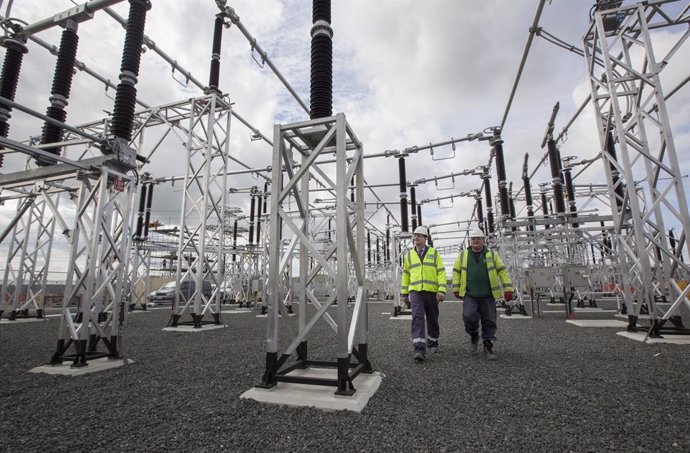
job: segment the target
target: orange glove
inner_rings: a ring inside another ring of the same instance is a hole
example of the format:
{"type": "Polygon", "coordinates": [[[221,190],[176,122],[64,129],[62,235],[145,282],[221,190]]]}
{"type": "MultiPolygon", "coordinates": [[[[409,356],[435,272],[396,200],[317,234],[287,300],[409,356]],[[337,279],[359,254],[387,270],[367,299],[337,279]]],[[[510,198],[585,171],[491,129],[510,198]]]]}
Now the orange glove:
{"type": "Polygon", "coordinates": [[[504,298],[506,302],[512,301],[513,297],[513,293],[511,292],[504,292],[504,298]]]}
{"type": "Polygon", "coordinates": [[[460,294],[459,292],[455,292],[453,293],[456,299],[460,299],[460,294]]]}

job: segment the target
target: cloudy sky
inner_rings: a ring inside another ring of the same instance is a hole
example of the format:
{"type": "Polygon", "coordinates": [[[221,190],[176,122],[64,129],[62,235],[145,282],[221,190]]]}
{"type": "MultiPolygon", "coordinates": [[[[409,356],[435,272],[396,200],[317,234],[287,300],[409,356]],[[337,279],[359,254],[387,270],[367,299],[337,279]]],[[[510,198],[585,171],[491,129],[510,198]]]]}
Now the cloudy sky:
{"type": "MultiPolygon", "coordinates": [[[[369,154],[440,142],[473,134],[501,124],[538,3],[534,0],[335,0],[331,17],[334,34],[334,112],[343,112],[369,154]]],[[[553,104],[561,102],[555,130],[559,133],[589,93],[585,59],[536,36],[503,131],[507,176],[519,190],[524,154],[529,153],[531,171],[545,152],[540,147],[553,104]]],[[[227,2],[307,105],[309,100],[311,0],[231,0],[227,2]]],[[[271,139],[273,124],[305,120],[308,116],[267,67],[261,67],[252,59],[251,45],[234,25],[223,32],[220,88],[229,95],[237,112],[271,139]]],[[[218,7],[213,0],[153,0],[146,22],[146,36],[204,84],[208,82],[213,23],[218,7]]],[[[123,27],[101,10],[94,19],[80,24],[78,60],[116,84],[124,37],[123,27]]],[[[420,152],[407,159],[407,180],[427,179],[488,164],[490,147],[487,141],[460,143],[454,151],[448,146],[420,152]]],[[[143,53],[137,96],[149,105],[165,104],[200,95],[201,91],[152,51],[143,53]]],[[[49,52],[30,41],[16,97],[16,101],[43,113],[47,107],[55,59],[49,52]]],[[[583,36],[588,26],[591,1],[547,0],[540,22],[542,29],[581,49],[583,36]]],[[[74,124],[98,120],[112,110],[114,92],[80,70],[74,77],[67,122],[74,124]]],[[[592,109],[587,108],[569,129],[567,140],[561,143],[561,155],[587,159],[598,154],[599,143],[592,109]]],[[[690,87],[684,86],[667,104],[684,175],[690,168],[687,150],[690,139],[690,87]]],[[[234,121],[230,150],[234,157],[254,168],[264,168],[271,163],[271,147],[263,141],[250,141],[250,130],[234,121]]],[[[426,204],[423,209],[425,224],[436,224],[469,219],[475,200],[462,198],[426,204]]],[[[74,6],[70,0],[42,0],[38,9],[35,0],[14,0],[9,16],[32,23],[74,6]]],[[[476,175],[420,185],[417,189],[418,201],[478,189],[482,181],[476,175]]],[[[152,217],[168,225],[178,223],[179,187],[159,186],[152,217]]],[[[397,160],[390,158],[366,159],[365,176],[369,184],[394,184],[398,182],[397,160]]],[[[179,163],[184,149],[172,146],[156,154],[147,169],[156,177],[184,174],[179,163]]],[[[689,67],[687,42],[663,72],[663,81],[669,90],[688,75],[689,67]]],[[[21,141],[40,134],[41,123],[15,111],[11,122],[9,137],[21,141]]],[[[655,47],[661,54],[677,41],[680,30],[666,30],[655,34],[655,47]]],[[[577,184],[605,183],[604,169],[599,162],[577,178],[577,184]]],[[[229,187],[246,188],[264,182],[250,177],[232,177],[229,187]]],[[[551,179],[548,165],[541,165],[532,181],[533,189],[551,179]]],[[[381,201],[398,201],[397,187],[375,189],[381,201]]],[[[51,29],[37,35],[45,41],[57,46],[61,29],[51,29]]],[[[22,156],[12,155],[0,171],[8,172],[23,166],[22,156]]],[[[248,212],[249,196],[239,195],[230,202],[248,212]]],[[[11,201],[0,208],[3,220],[11,216],[16,207],[11,201]]],[[[383,211],[371,219],[381,231],[386,231],[383,211]]],[[[112,9],[126,19],[129,4],[125,1],[112,9]]],[[[8,1],[0,2],[1,13],[6,16],[8,1]]],[[[491,189],[497,193],[494,169],[491,189]]],[[[398,206],[389,207],[398,216],[398,206]]]]}

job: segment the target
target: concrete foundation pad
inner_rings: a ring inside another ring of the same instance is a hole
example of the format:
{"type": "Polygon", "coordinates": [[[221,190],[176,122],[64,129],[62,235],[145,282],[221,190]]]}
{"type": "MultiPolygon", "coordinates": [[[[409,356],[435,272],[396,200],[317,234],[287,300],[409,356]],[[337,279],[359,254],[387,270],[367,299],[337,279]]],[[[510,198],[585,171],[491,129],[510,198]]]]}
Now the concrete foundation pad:
{"type": "MultiPolygon", "coordinates": [[[[659,344],[663,343],[667,344],[671,344],[690,345],[690,335],[664,335],[663,338],[648,338],[646,343],[653,344],[659,344]]],[[[617,335],[637,341],[642,342],[646,336],[646,332],[634,332],[622,331],[617,333],[617,335]]]]}
{"type": "Polygon", "coordinates": [[[195,333],[199,332],[220,329],[228,327],[224,324],[205,324],[200,328],[195,328],[190,325],[182,325],[175,327],[166,327],[162,329],[163,331],[174,332],[180,332],[195,333]]]}
{"type": "Polygon", "coordinates": [[[131,315],[136,314],[141,314],[150,313],[152,309],[148,309],[146,310],[137,310],[131,311],[127,314],[131,315]]]}
{"type": "MultiPolygon", "coordinates": [[[[253,388],[243,393],[239,398],[252,399],[259,402],[297,407],[314,407],[318,409],[331,411],[338,410],[348,410],[360,413],[380,386],[382,378],[380,373],[376,372],[371,374],[360,373],[353,381],[353,385],[356,390],[354,394],[349,396],[335,395],[335,387],[305,384],[286,383],[280,382],[274,387],[270,389],[253,388]]],[[[291,376],[298,376],[336,379],[338,370],[312,367],[302,370],[295,370],[287,374],[291,376]]]]}
{"type": "MultiPolygon", "coordinates": [[[[44,373],[54,375],[76,376],[98,372],[121,367],[125,365],[125,361],[123,359],[113,360],[104,357],[96,359],[89,360],[87,366],[78,368],[72,368],[70,363],[65,363],[58,365],[45,365],[33,368],[29,372],[36,373],[44,373]]],[[[127,364],[135,363],[133,360],[127,359],[127,364]]]]}
{"type": "Polygon", "coordinates": [[[527,316],[520,314],[514,314],[510,315],[502,314],[498,317],[505,319],[532,319],[532,317],[531,316],[527,316]]]}
{"type": "Polygon", "coordinates": [[[574,307],[573,311],[578,312],[583,312],[600,313],[617,313],[617,310],[611,309],[604,309],[596,307],[574,307]]]}
{"type": "Polygon", "coordinates": [[[401,320],[410,321],[412,320],[412,316],[410,315],[399,315],[397,316],[392,316],[388,319],[395,320],[401,320]]]}
{"type": "Polygon", "coordinates": [[[580,327],[590,327],[605,328],[609,327],[618,328],[626,327],[627,323],[617,320],[612,320],[603,319],[599,320],[567,320],[564,322],[580,327]]]}
{"type": "Polygon", "coordinates": [[[239,308],[241,309],[229,310],[221,311],[222,314],[244,314],[251,313],[254,311],[251,309],[247,309],[239,308]]]}
{"type": "MultiPolygon", "coordinates": [[[[7,319],[0,319],[0,325],[23,324],[25,323],[44,322],[48,320],[44,318],[18,318],[13,321],[11,321],[7,319]]],[[[45,317],[50,316],[52,315],[48,315],[45,317]]],[[[61,315],[57,315],[55,316],[59,316],[61,315]]]]}

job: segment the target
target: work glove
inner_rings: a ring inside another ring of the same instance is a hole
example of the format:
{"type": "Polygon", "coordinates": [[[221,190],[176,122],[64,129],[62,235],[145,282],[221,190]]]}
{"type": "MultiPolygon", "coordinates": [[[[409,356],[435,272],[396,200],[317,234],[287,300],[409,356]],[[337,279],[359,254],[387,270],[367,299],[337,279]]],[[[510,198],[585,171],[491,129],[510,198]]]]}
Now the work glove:
{"type": "Polygon", "coordinates": [[[461,299],[460,294],[459,292],[455,292],[453,293],[455,297],[455,298],[459,300],[461,299]]]}
{"type": "Polygon", "coordinates": [[[507,303],[508,302],[513,300],[513,293],[511,292],[504,292],[504,299],[507,303]]]}
{"type": "Polygon", "coordinates": [[[443,302],[445,299],[445,294],[443,293],[437,292],[436,294],[436,298],[438,302],[443,302]]]}

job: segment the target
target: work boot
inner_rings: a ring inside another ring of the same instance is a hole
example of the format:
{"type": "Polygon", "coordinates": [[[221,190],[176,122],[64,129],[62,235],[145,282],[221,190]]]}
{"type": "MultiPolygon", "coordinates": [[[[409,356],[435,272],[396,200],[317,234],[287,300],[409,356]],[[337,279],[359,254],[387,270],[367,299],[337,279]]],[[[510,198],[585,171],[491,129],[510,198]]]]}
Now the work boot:
{"type": "Polygon", "coordinates": [[[433,354],[435,354],[440,352],[438,344],[437,346],[431,346],[427,349],[433,354]]]}
{"type": "Polygon", "coordinates": [[[484,341],[483,346],[484,344],[484,351],[486,355],[488,360],[495,360],[498,358],[493,351],[493,343],[490,341],[484,341]]]}
{"type": "Polygon", "coordinates": [[[479,336],[478,334],[475,334],[471,335],[471,343],[470,352],[473,354],[477,354],[479,351],[479,345],[478,347],[479,341],[479,336]]]}
{"type": "Polygon", "coordinates": [[[414,354],[414,358],[415,362],[424,362],[425,360],[425,354],[422,352],[417,352],[414,354]]]}

